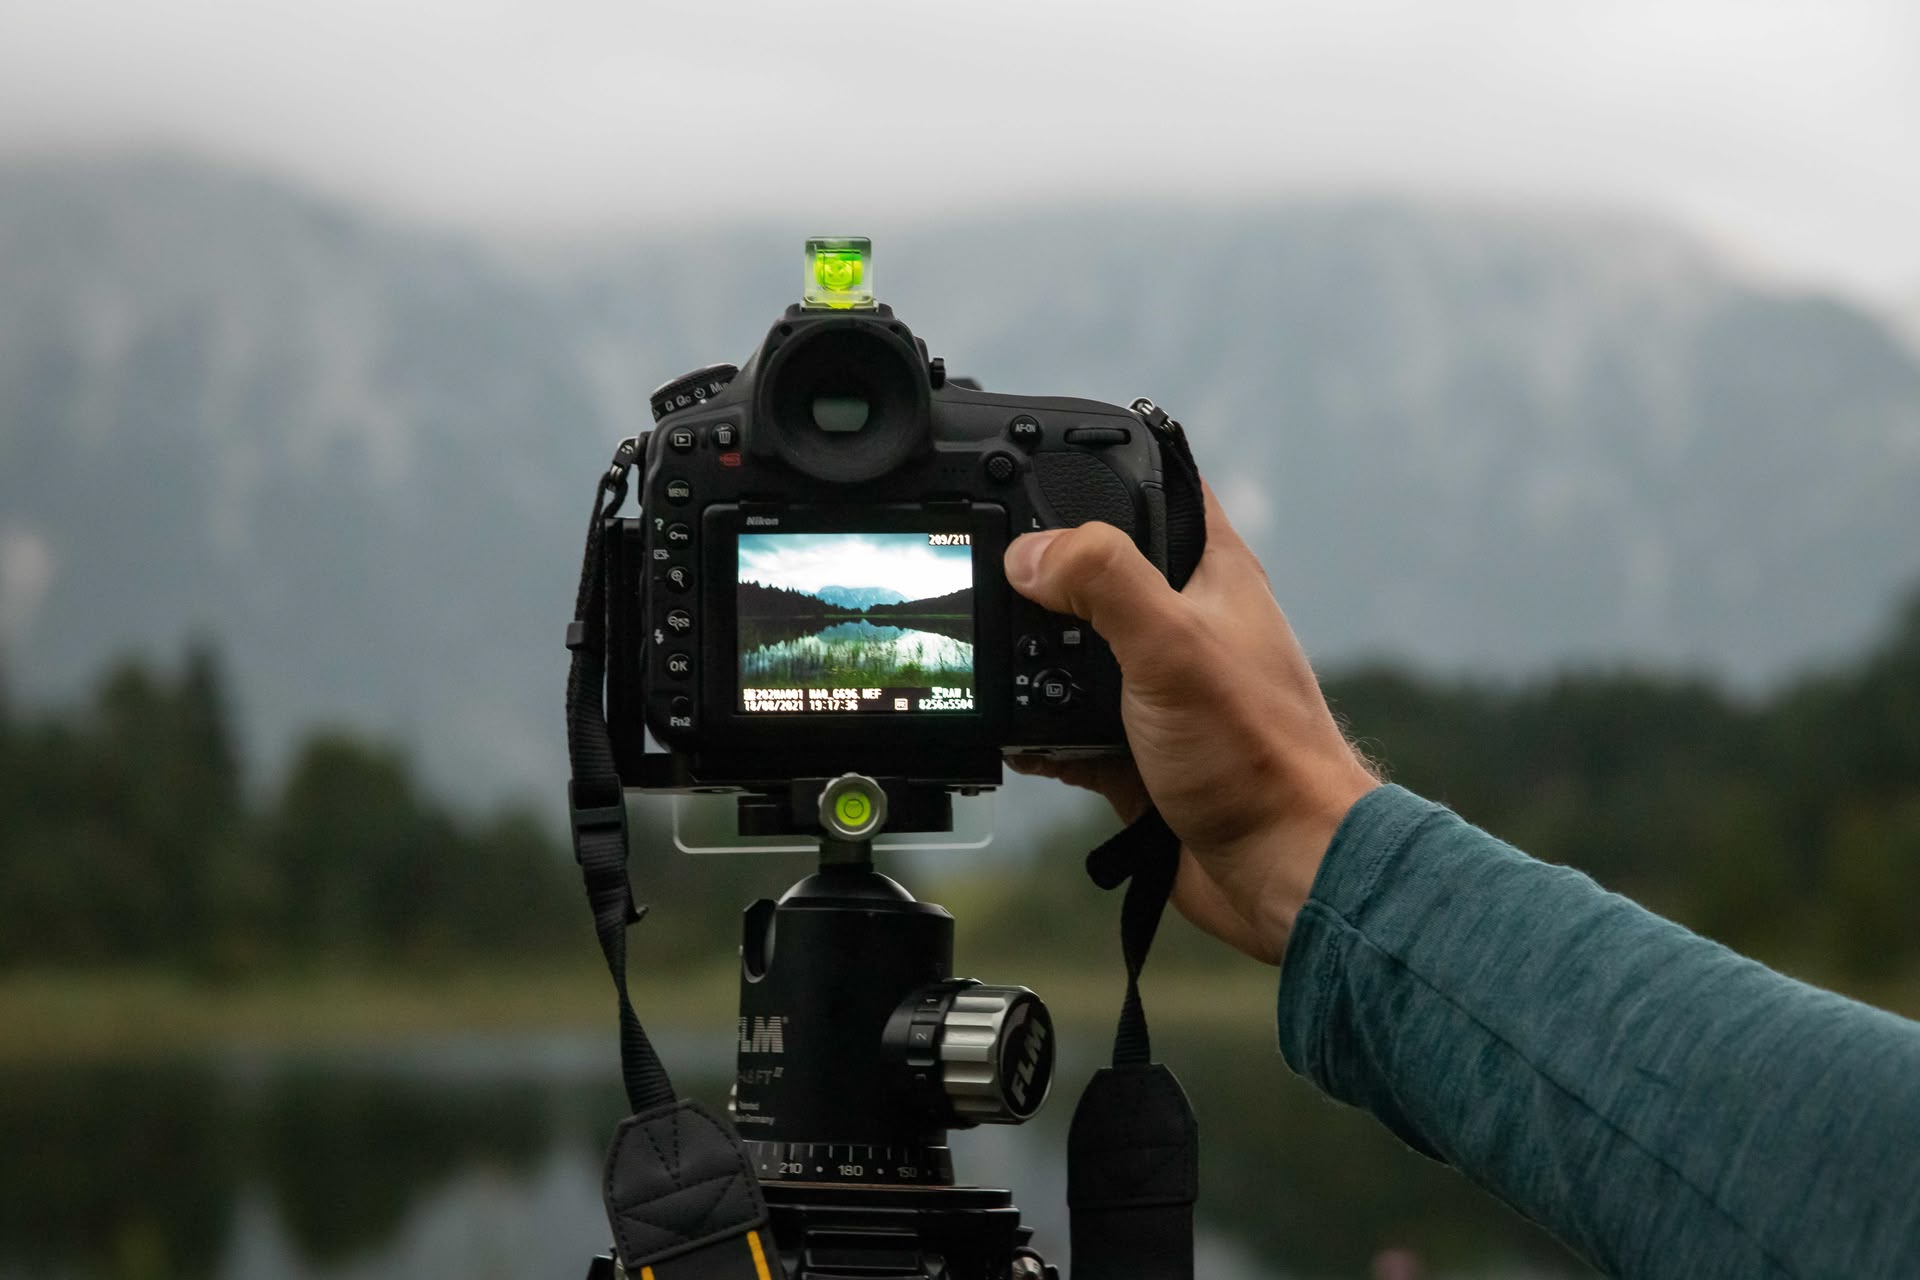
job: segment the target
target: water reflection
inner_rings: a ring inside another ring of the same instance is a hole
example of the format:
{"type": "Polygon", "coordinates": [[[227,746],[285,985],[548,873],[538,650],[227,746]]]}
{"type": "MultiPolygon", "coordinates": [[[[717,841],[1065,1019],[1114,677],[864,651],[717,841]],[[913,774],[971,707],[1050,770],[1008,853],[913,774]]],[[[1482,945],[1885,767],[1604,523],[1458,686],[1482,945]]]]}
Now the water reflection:
{"type": "Polygon", "coordinates": [[[819,627],[812,619],[741,620],[742,679],[775,686],[802,685],[825,681],[881,687],[930,684],[943,677],[958,679],[972,674],[971,619],[908,616],[914,627],[882,625],[863,620],[846,620],[819,627]]]}
{"type": "MultiPolygon", "coordinates": [[[[607,1235],[598,1200],[600,1159],[623,1105],[605,1038],[451,1044],[402,1054],[289,1058],[240,1055],[138,1067],[12,1068],[0,1073],[0,1276],[98,1276],[129,1280],[213,1277],[577,1277],[607,1235]]],[[[1256,1028],[1245,1037],[1185,1038],[1170,1051],[1200,1114],[1204,1136],[1200,1274],[1212,1280],[1363,1276],[1384,1247],[1416,1251],[1436,1275],[1516,1277],[1584,1275],[1553,1243],[1447,1171],[1414,1156],[1369,1122],[1323,1101],[1286,1073],[1256,1028]]],[[[1009,1185],[1051,1259],[1065,1261],[1064,1138],[1073,1103],[1093,1062],[1069,1060],[1050,1106],[1033,1126],[956,1135],[956,1155],[970,1180],[1009,1185]]],[[[710,1104],[724,1098],[724,1063],[706,1046],[662,1046],[710,1104]]]]}

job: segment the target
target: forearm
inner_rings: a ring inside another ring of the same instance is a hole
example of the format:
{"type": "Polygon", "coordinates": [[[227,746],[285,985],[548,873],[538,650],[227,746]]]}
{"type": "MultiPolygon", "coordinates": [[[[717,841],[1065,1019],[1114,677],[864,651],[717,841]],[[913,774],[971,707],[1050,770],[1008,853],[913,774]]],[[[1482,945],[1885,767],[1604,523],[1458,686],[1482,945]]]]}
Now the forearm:
{"type": "Polygon", "coordinates": [[[1920,1275],[1920,1026],[1789,980],[1602,890],[1577,872],[1536,862],[1400,788],[1387,787],[1356,803],[1334,840],[1288,943],[1279,1003],[1281,1047],[1290,1065],[1337,1098],[1368,1109],[1404,1137],[1536,1219],[1605,1269],[1624,1276],[1920,1275]]]}

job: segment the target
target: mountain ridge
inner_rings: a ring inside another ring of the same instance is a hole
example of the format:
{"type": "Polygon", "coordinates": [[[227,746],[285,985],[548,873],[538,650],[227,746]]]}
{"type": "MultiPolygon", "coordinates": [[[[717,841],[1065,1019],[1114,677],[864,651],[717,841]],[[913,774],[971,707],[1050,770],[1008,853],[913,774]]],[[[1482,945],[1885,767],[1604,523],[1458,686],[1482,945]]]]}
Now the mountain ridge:
{"type": "Polygon", "coordinates": [[[826,602],[837,606],[863,610],[875,604],[887,604],[900,603],[908,598],[896,590],[879,587],[854,587],[835,585],[826,585],[811,593],[826,602]]]}
{"type": "MultiPolygon", "coordinates": [[[[954,369],[1012,393],[1154,398],[1186,423],[1204,471],[1263,560],[1302,637],[1321,665],[1388,656],[1432,670],[1515,676],[1570,662],[1700,667],[1753,687],[1860,644],[1920,566],[1920,362],[1882,319],[1845,301],[1753,285],[1676,231],[1630,221],[1435,210],[1375,200],[1220,210],[1057,211],[899,230],[879,239],[879,291],[954,369]]],[[[516,249],[369,216],[268,179],[178,160],[0,163],[0,652],[15,696],[42,700],[82,689],[109,656],[209,635],[229,652],[252,739],[268,758],[308,722],[343,719],[399,735],[458,787],[546,786],[559,774],[561,649],[592,486],[618,439],[650,427],[646,391],[689,367],[745,357],[794,291],[792,238],[759,223],[571,251],[516,249]]]]}

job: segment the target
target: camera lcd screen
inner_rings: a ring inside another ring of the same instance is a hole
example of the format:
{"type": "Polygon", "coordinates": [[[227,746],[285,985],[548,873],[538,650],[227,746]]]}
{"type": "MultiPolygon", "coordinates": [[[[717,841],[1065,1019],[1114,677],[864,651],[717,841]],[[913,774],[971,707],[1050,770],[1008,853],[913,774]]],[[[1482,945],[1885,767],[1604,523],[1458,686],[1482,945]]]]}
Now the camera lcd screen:
{"type": "Polygon", "coordinates": [[[739,534],[737,587],[739,711],[750,714],[813,713],[889,713],[934,714],[974,711],[974,580],[972,538],[968,532],[739,534]]]}

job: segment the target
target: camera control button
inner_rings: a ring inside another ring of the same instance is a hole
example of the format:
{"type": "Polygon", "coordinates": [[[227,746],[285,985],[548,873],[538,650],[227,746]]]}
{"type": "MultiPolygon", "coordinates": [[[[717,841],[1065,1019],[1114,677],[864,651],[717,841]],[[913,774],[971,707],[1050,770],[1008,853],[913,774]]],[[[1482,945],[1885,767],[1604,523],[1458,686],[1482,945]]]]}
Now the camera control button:
{"type": "Polygon", "coordinates": [[[732,423],[722,423],[714,426],[709,433],[709,439],[715,447],[721,450],[730,450],[736,447],[738,440],[738,430],[732,423]]]}
{"type": "Polygon", "coordinates": [[[665,663],[667,673],[674,679],[684,679],[690,675],[692,667],[692,660],[689,654],[682,652],[676,652],[668,655],[665,663]]]}
{"type": "Polygon", "coordinates": [[[1046,658],[1049,647],[1046,637],[1035,634],[1021,636],[1016,645],[1016,653],[1021,660],[1028,662],[1036,662],[1046,658]]]}
{"type": "Polygon", "coordinates": [[[1070,703],[1075,691],[1071,674],[1063,669],[1049,669],[1036,676],[1034,682],[1042,702],[1050,707],[1061,707],[1070,703]]]}
{"type": "Polygon", "coordinates": [[[1088,426],[1069,428],[1065,434],[1066,443],[1086,446],[1103,447],[1127,443],[1131,438],[1129,429],[1122,427],[1088,426]]]}
{"type": "Polygon", "coordinates": [[[683,593],[690,589],[692,582],[691,570],[687,566],[677,564],[667,567],[663,577],[671,589],[677,593],[683,593]]]}
{"type": "Polygon", "coordinates": [[[669,704],[669,727],[679,729],[689,729],[693,727],[693,712],[694,708],[692,699],[686,696],[675,696],[669,704]]]}
{"type": "Polygon", "coordinates": [[[1038,445],[1042,434],[1040,425],[1037,420],[1028,415],[1022,414],[1012,419],[1007,428],[1009,438],[1016,444],[1024,448],[1030,449],[1038,445]]]}
{"type": "Polygon", "coordinates": [[[692,537],[692,531],[688,525],[676,522],[665,529],[665,539],[671,546],[683,546],[690,542],[692,537]]]}
{"type": "Polygon", "coordinates": [[[1005,484],[1012,480],[1018,472],[1018,466],[1013,457],[1005,453],[992,453],[986,458],[984,466],[988,478],[996,484],[1005,484]]]}
{"type": "Polygon", "coordinates": [[[693,619],[690,613],[684,609],[674,609],[667,614],[666,623],[669,630],[677,634],[688,634],[693,628],[693,619]]]}
{"type": "Polygon", "coordinates": [[[1075,625],[1064,628],[1060,631],[1060,642],[1063,648],[1080,648],[1083,644],[1083,631],[1079,626],[1075,625]]]}
{"type": "Polygon", "coordinates": [[[669,446],[675,453],[688,453],[694,450],[698,442],[698,436],[693,428],[682,426],[669,429],[666,433],[669,446]]]}
{"type": "Polygon", "coordinates": [[[668,481],[665,488],[666,496],[669,502],[675,505],[683,505],[690,500],[692,493],[691,485],[688,480],[675,478],[668,481]]]}

